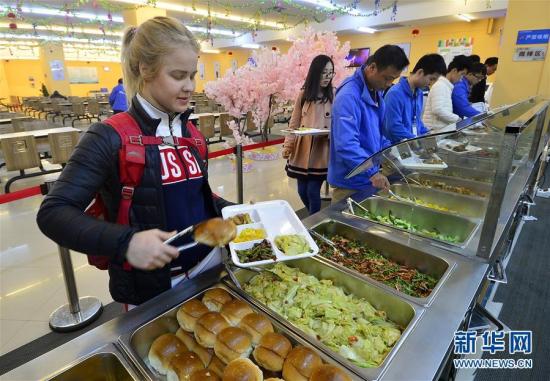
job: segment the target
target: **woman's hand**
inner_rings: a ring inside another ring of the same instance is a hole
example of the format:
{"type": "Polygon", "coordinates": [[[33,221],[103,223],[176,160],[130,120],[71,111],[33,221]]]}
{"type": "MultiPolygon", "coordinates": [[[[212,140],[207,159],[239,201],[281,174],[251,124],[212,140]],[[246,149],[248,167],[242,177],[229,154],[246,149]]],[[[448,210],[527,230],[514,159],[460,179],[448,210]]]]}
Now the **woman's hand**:
{"type": "Polygon", "coordinates": [[[282,152],[282,156],[284,159],[288,159],[290,156],[292,152],[292,149],[286,147],[284,148],[283,148],[282,152]]]}
{"type": "Polygon", "coordinates": [[[380,173],[377,173],[371,177],[370,180],[373,186],[379,189],[389,189],[390,184],[387,178],[387,177],[380,173]]]}
{"type": "Polygon", "coordinates": [[[179,256],[178,250],[173,246],[164,244],[164,241],[173,236],[176,232],[165,232],[158,229],[153,229],[140,232],[134,234],[130,241],[126,254],[127,261],[135,268],[143,270],[151,270],[161,268],[179,256]]]}

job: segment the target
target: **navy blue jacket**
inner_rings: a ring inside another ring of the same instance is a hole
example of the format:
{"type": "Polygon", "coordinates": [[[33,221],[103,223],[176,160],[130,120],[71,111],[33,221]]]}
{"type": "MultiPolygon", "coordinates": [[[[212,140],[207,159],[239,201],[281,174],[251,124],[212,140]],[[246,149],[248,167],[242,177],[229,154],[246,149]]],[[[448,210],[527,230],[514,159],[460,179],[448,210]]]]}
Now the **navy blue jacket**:
{"type": "Polygon", "coordinates": [[[391,87],[385,97],[386,110],[384,120],[384,134],[393,144],[405,139],[409,139],[428,133],[428,129],[424,125],[422,121],[423,99],[423,91],[420,89],[415,89],[414,95],[408,82],[407,77],[401,77],[398,83],[391,87]],[[417,131],[415,135],[412,127],[414,121],[416,121],[417,131]]]}
{"type": "Polygon", "coordinates": [[[480,113],[479,111],[472,107],[469,101],[470,87],[468,80],[464,76],[460,81],[455,84],[453,90],[452,95],[453,113],[461,117],[462,118],[466,118],[474,116],[480,113]]]}
{"type": "Polygon", "coordinates": [[[356,70],[354,74],[346,79],[337,90],[332,110],[332,123],[330,133],[330,148],[328,174],[328,183],[336,187],[357,190],[363,190],[371,185],[370,177],[379,171],[377,165],[363,173],[349,179],[345,179],[346,175],[358,165],[362,163],[369,157],[389,145],[389,141],[383,137],[382,133],[385,105],[381,90],[376,92],[377,103],[372,99],[364,78],[364,65],[356,70]]]}

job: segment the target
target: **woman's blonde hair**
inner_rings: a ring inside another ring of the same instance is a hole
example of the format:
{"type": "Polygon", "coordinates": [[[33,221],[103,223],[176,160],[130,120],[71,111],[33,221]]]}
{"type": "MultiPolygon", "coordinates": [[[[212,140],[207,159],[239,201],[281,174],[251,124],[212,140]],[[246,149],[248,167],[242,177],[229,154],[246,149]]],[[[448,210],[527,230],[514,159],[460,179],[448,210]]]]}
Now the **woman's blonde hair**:
{"type": "Polygon", "coordinates": [[[130,27],[124,32],[121,56],[124,84],[128,102],[131,103],[132,98],[142,89],[144,78],[140,72],[140,63],[145,65],[149,69],[146,76],[150,78],[154,78],[160,69],[162,62],[164,56],[171,53],[176,47],[183,46],[190,48],[195,52],[199,52],[200,47],[192,33],[177,19],[169,17],[155,17],[136,27],[130,27]]]}

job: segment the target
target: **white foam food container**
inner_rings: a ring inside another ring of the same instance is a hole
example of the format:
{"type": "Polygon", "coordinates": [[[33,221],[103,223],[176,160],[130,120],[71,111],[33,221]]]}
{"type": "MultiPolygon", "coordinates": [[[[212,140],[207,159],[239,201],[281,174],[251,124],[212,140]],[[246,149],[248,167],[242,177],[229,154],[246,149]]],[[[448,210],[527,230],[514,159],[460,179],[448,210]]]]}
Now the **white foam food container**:
{"type": "Polygon", "coordinates": [[[239,259],[236,251],[241,250],[250,249],[253,245],[263,240],[257,240],[239,243],[230,242],[229,245],[232,260],[238,267],[249,267],[314,256],[319,252],[318,247],[288,202],[283,200],[274,200],[252,204],[245,204],[229,206],[222,209],[222,217],[226,219],[239,214],[248,213],[253,221],[253,224],[245,224],[237,226],[237,236],[243,230],[247,228],[263,228],[266,233],[266,239],[270,244],[276,259],[242,263],[239,259]],[[303,253],[296,255],[287,255],[278,249],[275,244],[275,237],[282,235],[292,235],[295,234],[300,235],[305,238],[310,248],[310,252],[303,253]]]}
{"type": "Polygon", "coordinates": [[[304,130],[294,129],[287,129],[281,130],[284,134],[303,135],[328,135],[330,131],[329,129],[323,129],[309,128],[304,130]]]}
{"type": "MultiPolygon", "coordinates": [[[[446,163],[442,161],[442,163],[436,164],[430,164],[426,163],[417,155],[414,152],[410,151],[411,156],[403,159],[399,153],[396,147],[391,148],[393,154],[397,159],[401,165],[405,168],[413,170],[438,170],[445,169],[448,167],[446,163]]],[[[435,154],[431,155],[440,160],[440,157],[435,154]]]]}
{"type": "Polygon", "coordinates": [[[461,151],[461,152],[453,150],[453,148],[461,144],[460,142],[450,139],[442,139],[437,143],[439,148],[452,152],[456,154],[462,154],[476,152],[482,150],[482,148],[469,144],[465,147],[465,151],[461,151]]]}

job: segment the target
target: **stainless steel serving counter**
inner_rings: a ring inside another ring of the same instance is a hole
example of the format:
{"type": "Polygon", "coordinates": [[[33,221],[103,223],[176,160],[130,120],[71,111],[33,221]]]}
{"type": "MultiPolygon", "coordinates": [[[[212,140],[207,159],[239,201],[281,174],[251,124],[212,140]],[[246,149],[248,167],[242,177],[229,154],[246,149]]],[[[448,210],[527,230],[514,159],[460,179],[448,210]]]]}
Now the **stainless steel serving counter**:
{"type": "MultiPolygon", "coordinates": [[[[371,242],[377,240],[397,243],[402,248],[418,251],[434,257],[447,264],[439,283],[428,298],[418,299],[408,297],[373,280],[362,278],[372,289],[380,290],[380,293],[390,293],[414,306],[415,316],[414,321],[379,371],[371,373],[379,380],[426,380],[438,378],[442,367],[447,361],[455,332],[463,328],[484,287],[492,263],[476,254],[481,232],[477,230],[464,246],[460,247],[445,244],[342,213],[347,205],[342,201],[304,220],[304,224],[310,228],[332,221],[351,226],[360,231],[367,232],[371,242]]],[[[90,372],[90,364],[101,364],[125,375],[122,379],[146,379],[139,366],[135,365],[122,348],[122,337],[126,337],[147,323],[221,280],[224,275],[220,267],[212,270],[155,298],[133,310],[102,325],[2,376],[6,380],[69,379],[63,377],[66,371],[77,368],[90,372]]],[[[537,174],[538,164],[536,159],[515,166],[503,196],[489,258],[495,258],[504,248],[514,232],[513,225],[517,220],[522,198],[537,174]]],[[[358,193],[352,197],[359,202],[372,195],[358,193]]],[[[315,346],[314,342],[309,340],[310,345],[315,346]]]]}

